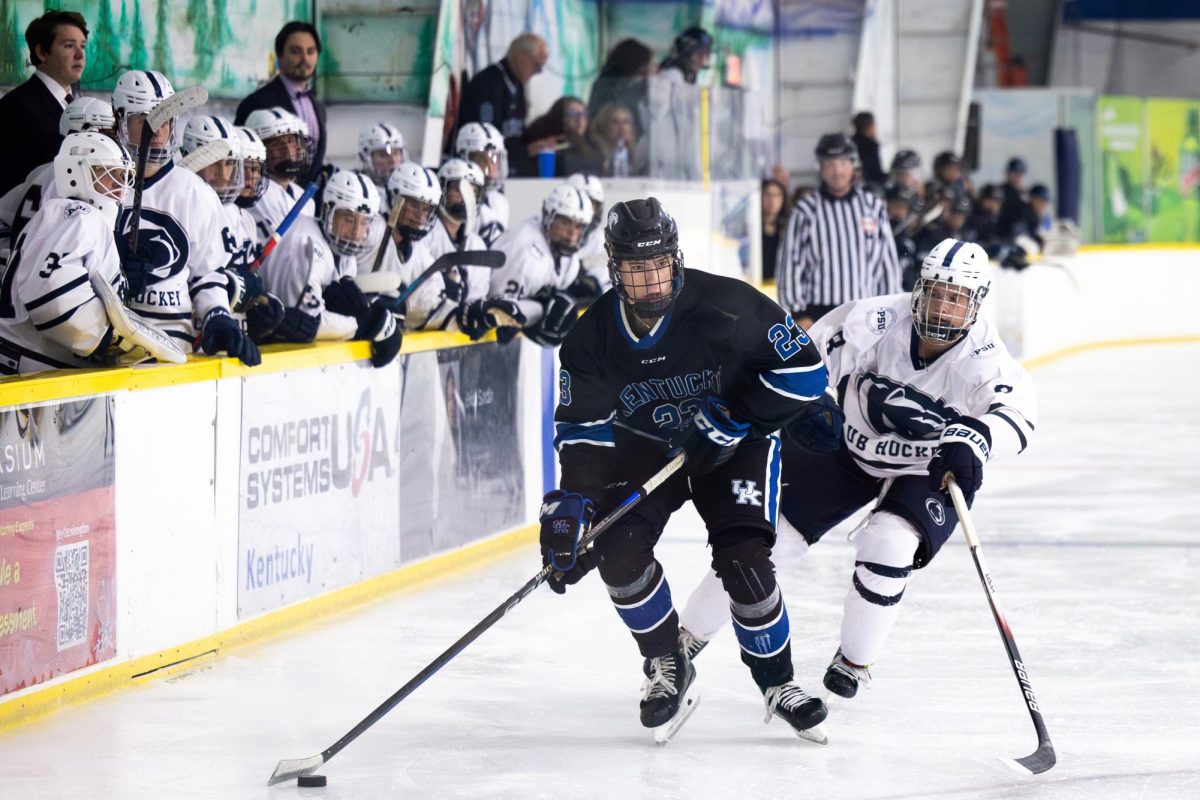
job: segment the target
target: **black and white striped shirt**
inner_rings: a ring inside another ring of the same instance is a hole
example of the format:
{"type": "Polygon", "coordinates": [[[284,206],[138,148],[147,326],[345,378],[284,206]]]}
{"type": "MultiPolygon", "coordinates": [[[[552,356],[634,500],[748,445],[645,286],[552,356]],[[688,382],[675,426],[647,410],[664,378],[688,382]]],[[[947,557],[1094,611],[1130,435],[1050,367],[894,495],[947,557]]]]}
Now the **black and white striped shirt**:
{"type": "Polygon", "coordinates": [[[797,203],[781,243],[776,270],[776,279],[780,305],[795,314],[811,305],[833,306],[866,297],[896,293],[902,290],[900,267],[885,204],[874,195],[857,186],[842,198],[833,198],[822,191],[806,197],[797,203]]]}

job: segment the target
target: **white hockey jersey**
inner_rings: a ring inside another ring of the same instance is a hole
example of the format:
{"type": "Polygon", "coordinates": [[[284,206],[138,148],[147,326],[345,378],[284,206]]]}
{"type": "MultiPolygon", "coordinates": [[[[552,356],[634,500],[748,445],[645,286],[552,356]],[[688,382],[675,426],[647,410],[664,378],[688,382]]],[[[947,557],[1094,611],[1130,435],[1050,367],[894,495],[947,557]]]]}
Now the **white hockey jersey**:
{"type": "Polygon", "coordinates": [[[276,296],[285,306],[295,307],[321,320],[315,340],[349,340],[356,334],[358,322],[355,318],[332,312],[325,308],[323,297],[324,288],[340,278],[354,275],[358,267],[354,258],[338,260],[330,249],[315,218],[311,216],[300,215],[272,252],[263,262],[258,271],[266,291],[276,296]]]}
{"type": "Polygon", "coordinates": [[[115,289],[124,286],[112,229],[105,216],[82,201],[53,198],[45,201],[18,238],[11,262],[0,287],[0,374],[28,373],[54,369],[96,366],[86,358],[98,348],[111,324],[89,281],[93,273],[102,275],[115,289]]]}
{"type": "MultiPolygon", "coordinates": [[[[488,297],[492,270],[482,267],[452,267],[444,276],[432,276],[416,289],[407,301],[408,315],[405,328],[412,329],[459,331],[456,313],[459,304],[449,300],[445,295],[446,279],[456,279],[465,285],[461,303],[488,297]],[[414,320],[414,313],[419,320],[424,315],[419,327],[414,320]]],[[[480,251],[488,249],[479,234],[467,233],[461,242],[457,243],[452,240],[444,223],[439,217],[430,232],[422,241],[428,253],[428,263],[418,268],[415,263],[402,278],[406,285],[437,259],[446,253],[458,251],[480,251]]]]}
{"type": "Polygon", "coordinates": [[[476,209],[476,224],[479,235],[488,249],[493,248],[495,242],[509,229],[510,211],[510,204],[503,192],[497,189],[488,189],[476,209]]]}
{"type": "Polygon", "coordinates": [[[593,277],[599,285],[601,294],[611,288],[611,277],[608,270],[608,256],[606,251],[603,225],[598,225],[589,233],[585,237],[581,243],[577,253],[583,272],[593,277]]]}
{"type": "MultiPolygon", "coordinates": [[[[407,313],[404,327],[408,330],[440,330],[452,318],[456,306],[446,300],[443,292],[444,282],[439,276],[434,276],[418,287],[406,301],[407,313]]],[[[406,287],[433,262],[429,247],[430,235],[411,244],[411,250],[407,260],[402,257],[393,239],[388,239],[381,243],[384,252],[379,271],[394,273],[400,277],[402,287],[406,287]]],[[[390,292],[385,296],[396,297],[399,292],[390,292]]]]}
{"type": "Polygon", "coordinates": [[[249,267],[256,259],[261,247],[257,242],[256,224],[251,213],[231,202],[222,204],[222,226],[221,235],[222,243],[227,259],[225,266],[236,267],[249,267]]]}
{"type": "Polygon", "coordinates": [[[989,320],[981,315],[960,342],[929,363],[919,357],[908,293],[868,298],[841,305],[815,323],[809,333],[820,350],[845,416],[844,437],[848,450],[865,473],[878,477],[926,473],[942,430],[961,416],[970,416],[986,424],[992,437],[990,458],[1024,451],[1035,427],[1036,399],[1032,378],[1009,353],[989,320]]]}
{"type": "MultiPolygon", "coordinates": [[[[139,250],[150,254],[156,265],[143,292],[129,299],[128,306],[171,337],[187,352],[191,351],[198,327],[208,313],[216,308],[229,309],[226,277],[218,270],[226,264],[227,258],[221,234],[224,217],[220,201],[215,192],[196,174],[169,163],[144,182],[140,223],[139,250]]],[[[121,211],[117,229],[122,236],[128,236],[132,209],[126,206],[121,211]]]]}
{"type": "Polygon", "coordinates": [[[490,296],[503,297],[517,302],[526,318],[526,326],[536,324],[544,314],[544,302],[554,291],[565,291],[578,277],[580,270],[579,253],[555,259],[543,232],[540,217],[534,216],[516,229],[509,231],[497,241],[493,249],[506,253],[506,264],[492,274],[490,296]]]}
{"type": "Polygon", "coordinates": [[[38,211],[46,200],[58,197],[52,161],[34,168],[28,175],[24,183],[14,187],[0,199],[0,262],[6,262],[17,236],[38,211]]]}
{"type": "MultiPolygon", "coordinates": [[[[256,242],[261,245],[271,238],[278,226],[303,195],[306,188],[293,181],[284,187],[272,179],[268,179],[266,189],[263,195],[249,211],[256,224],[256,242]]],[[[315,203],[310,199],[301,210],[301,215],[315,216],[315,203]]]]}

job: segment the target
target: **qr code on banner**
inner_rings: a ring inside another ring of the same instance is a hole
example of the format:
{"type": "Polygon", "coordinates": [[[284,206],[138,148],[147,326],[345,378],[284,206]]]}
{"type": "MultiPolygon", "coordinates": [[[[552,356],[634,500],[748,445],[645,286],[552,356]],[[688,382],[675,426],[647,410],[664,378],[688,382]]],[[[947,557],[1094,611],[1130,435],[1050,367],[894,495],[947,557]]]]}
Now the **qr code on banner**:
{"type": "Polygon", "coordinates": [[[54,569],[58,603],[57,650],[61,650],[86,642],[89,598],[89,542],[83,541],[57,548],[55,552],[54,569]]]}

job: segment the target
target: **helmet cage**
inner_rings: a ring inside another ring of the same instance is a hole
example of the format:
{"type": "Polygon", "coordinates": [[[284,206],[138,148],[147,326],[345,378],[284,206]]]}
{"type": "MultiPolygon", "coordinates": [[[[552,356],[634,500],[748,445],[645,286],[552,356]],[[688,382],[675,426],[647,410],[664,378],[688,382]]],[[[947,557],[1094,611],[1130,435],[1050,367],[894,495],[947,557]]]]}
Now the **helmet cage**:
{"type": "Polygon", "coordinates": [[[312,138],[302,133],[290,132],[262,138],[267,154],[264,171],[272,177],[289,180],[294,180],[307,174],[312,164],[315,148],[312,138]]]}
{"type": "Polygon", "coordinates": [[[919,338],[932,343],[950,344],[962,338],[976,321],[979,309],[989,287],[985,284],[973,290],[963,285],[920,276],[914,285],[911,304],[914,326],[919,338]]]}

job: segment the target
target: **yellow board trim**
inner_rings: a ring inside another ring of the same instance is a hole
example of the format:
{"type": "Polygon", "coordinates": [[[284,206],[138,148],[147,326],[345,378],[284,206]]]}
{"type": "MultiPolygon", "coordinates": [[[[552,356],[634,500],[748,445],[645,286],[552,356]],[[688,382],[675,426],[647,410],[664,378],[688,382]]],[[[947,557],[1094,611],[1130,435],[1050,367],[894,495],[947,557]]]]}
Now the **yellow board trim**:
{"type": "Polygon", "coordinates": [[[1200,250],[1200,244],[1196,243],[1109,243],[1105,244],[1090,244],[1078,246],[1078,252],[1116,252],[1134,250],[1200,250]]]}
{"type": "Polygon", "coordinates": [[[1091,351],[1124,347],[1200,343],[1200,335],[1185,335],[1181,336],[1140,338],[1101,341],[1075,345],[1045,354],[1021,360],[1022,365],[1029,369],[1035,369],[1071,357],[1091,351]]]}
{"type": "MultiPolygon", "coordinates": [[[[265,614],[213,635],[132,660],[97,669],[67,680],[0,702],[0,731],[16,728],[64,708],[93,700],[122,688],[182,671],[207,663],[224,651],[260,642],[265,639],[300,629],[314,620],[346,612],[436,579],[448,577],[482,565],[532,543],[536,537],[537,526],[531,525],[509,531],[396,569],[265,614]]],[[[531,573],[536,562],[531,553],[531,573]]]]}

